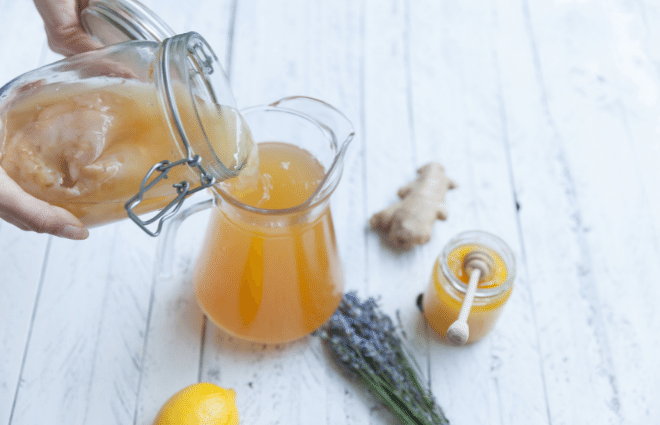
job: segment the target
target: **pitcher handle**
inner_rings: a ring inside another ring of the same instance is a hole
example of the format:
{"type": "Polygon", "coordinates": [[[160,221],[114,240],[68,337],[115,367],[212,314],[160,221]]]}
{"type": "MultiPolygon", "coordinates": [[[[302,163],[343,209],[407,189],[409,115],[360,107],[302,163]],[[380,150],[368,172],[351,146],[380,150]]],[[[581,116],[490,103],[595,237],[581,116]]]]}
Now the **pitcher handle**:
{"type": "Polygon", "coordinates": [[[156,271],[155,275],[157,279],[168,279],[172,277],[172,266],[174,262],[176,245],[175,243],[178,231],[182,223],[189,217],[194,214],[215,206],[214,199],[209,199],[197,203],[183,210],[166,222],[163,233],[158,241],[156,267],[156,271]]]}

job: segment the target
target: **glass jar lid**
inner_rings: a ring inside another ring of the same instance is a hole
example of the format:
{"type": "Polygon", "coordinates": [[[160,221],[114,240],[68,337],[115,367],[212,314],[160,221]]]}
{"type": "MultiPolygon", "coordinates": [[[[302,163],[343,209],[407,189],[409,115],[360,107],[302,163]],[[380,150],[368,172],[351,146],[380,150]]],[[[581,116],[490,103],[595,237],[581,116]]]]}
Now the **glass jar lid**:
{"type": "Polygon", "coordinates": [[[131,40],[152,41],[162,41],[167,38],[175,35],[174,31],[160,18],[152,11],[142,4],[135,0],[89,0],[89,4],[81,13],[81,19],[83,27],[88,34],[104,45],[111,45],[131,40]]]}

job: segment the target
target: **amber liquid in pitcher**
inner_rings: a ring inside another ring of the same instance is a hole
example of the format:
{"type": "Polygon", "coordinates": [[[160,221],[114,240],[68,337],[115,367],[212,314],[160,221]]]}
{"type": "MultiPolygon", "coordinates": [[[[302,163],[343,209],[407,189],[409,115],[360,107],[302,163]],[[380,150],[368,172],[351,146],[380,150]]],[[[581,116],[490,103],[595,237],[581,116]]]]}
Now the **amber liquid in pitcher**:
{"type": "MultiPolygon", "coordinates": [[[[277,226],[251,223],[247,216],[233,213],[234,206],[221,205],[213,210],[210,225],[193,276],[198,302],[208,317],[221,328],[243,339],[268,343],[279,343],[299,338],[315,330],[333,314],[341,299],[343,287],[343,275],[336,245],[330,208],[327,202],[322,211],[310,220],[297,220],[292,224],[277,226]]],[[[248,189],[231,182],[223,183],[224,191],[245,205],[270,210],[276,210],[296,207],[310,198],[324,177],[325,169],[308,151],[289,144],[277,142],[267,142],[258,144],[258,184],[248,189]]],[[[304,211],[292,215],[308,213],[304,211]]]]}

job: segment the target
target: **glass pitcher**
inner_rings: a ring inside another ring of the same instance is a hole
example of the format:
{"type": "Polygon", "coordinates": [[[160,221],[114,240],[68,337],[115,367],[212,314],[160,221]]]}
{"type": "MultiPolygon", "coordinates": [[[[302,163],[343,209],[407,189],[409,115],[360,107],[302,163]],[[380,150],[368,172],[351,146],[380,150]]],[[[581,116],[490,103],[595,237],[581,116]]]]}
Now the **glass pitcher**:
{"type": "MultiPolygon", "coordinates": [[[[213,206],[204,241],[192,272],[192,280],[199,305],[205,313],[218,327],[239,338],[262,343],[281,343],[299,338],[315,330],[333,314],[341,299],[343,290],[343,273],[337,248],[329,200],[341,177],[345,152],[354,134],[352,126],[345,116],[328,104],[307,97],[290,97],[266,106],[255,107],[240,111],[251,130],[259,151],[260,170],[262,174],[269,148],[286,148],[281,165],[295,173],[295,155],[302,152],[312,156],[323,169],[311,194],[296,205],[286,208],[264,208],[245,204],[222,184],[212,188],[213,200],[187,209],[171,222],[161,241],[161,268],[167,268],[171,262],[174,235],[180,223],[192,213],[213,206]]],[[[286,189],[275,196],[290,196],[286,189]]],[[[272,186],[276,188],[279,183],[273,176],[272,186]]],[[[272,198],[273,206],[281,200],[272,198]]]]}

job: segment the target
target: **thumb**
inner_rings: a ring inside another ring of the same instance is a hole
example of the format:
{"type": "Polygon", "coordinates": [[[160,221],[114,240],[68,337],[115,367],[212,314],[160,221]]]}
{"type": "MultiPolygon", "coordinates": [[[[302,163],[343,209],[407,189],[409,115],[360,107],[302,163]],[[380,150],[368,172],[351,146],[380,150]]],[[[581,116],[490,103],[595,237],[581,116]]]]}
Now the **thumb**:
{"type": "Polygon", "coordinates": [[[77,54],[97,49],[103,47],[103,45],[94,40],[91,36],[84,31],[83,28],[78,26],[79,27],[74,27],[62,32],[54,32],[47,29],[47,33],[49,46],[53,51],[68,57],[77,54]]]}
{"type": "Polygon", "coordinates": [[[54,52],[69,56],[102,47],[100,43],[96,42],[92,37],[85,32],[82,26],[80,18],[81,12],[88,3],[83,0],[34,0],[35,5],[43,20],[48,40],[49,46],[54,52]]]}

